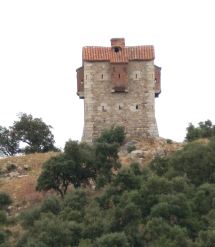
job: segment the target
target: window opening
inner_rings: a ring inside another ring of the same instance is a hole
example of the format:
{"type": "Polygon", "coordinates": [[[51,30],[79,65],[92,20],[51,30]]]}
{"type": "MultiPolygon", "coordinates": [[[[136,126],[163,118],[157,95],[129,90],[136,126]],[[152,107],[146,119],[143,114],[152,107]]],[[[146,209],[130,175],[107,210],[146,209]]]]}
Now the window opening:
{"type": "Polygon", "coordinates": [[[118,76],[120,79],[120,74],[118,76]]]}
{"type": "Polygon", "coordinates": [[[137,73],[136,75],[136,80],[137,78],[137,73]]]}
{"type": "Polygon", "coordinates": [[[139,106],[137,104],[136,106],[136,110],[138,110],[139,106]]]}
{"type": "Polygon", "coordinates": [[[103,78],[103,73],[101,76],[102,80],[103,78]]]}
{"type": "Polygon", "coordinates": [[[114,52],[118,53],[120,50],[120,48],[119,47],[115,47],[114,50],[114,52]]]}
{"type": "Polygon", "coordinates": [[[120,110],[123,108],[119,105],[118,109],[119,107],[119,111],[120,110]]]}

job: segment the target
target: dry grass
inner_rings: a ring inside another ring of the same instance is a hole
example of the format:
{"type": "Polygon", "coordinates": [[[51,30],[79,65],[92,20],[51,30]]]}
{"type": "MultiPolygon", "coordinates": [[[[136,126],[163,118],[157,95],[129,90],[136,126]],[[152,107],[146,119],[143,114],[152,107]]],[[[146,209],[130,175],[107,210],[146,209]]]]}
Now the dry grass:
{"type": "Polygon", "coordinates": [[[59,153],[49,152],[47,153],[39,153],[27,155],[12,157],[0,159],[0,168],[4,166],[9,163],[13,163],[20,167],[28,166],[29,168],[25,175],[13,178],[5,177],[0,178],[0,191],[3,191],[7,193],[12,197],[13,201],[13,213],[21,210],[24,208],[29,207],[34,204],[41,201],[44,196],[44,193],[37,192],[35,189],[38,177],[41,171],[43,163],[52,157],[55,157],[59,153]]]}

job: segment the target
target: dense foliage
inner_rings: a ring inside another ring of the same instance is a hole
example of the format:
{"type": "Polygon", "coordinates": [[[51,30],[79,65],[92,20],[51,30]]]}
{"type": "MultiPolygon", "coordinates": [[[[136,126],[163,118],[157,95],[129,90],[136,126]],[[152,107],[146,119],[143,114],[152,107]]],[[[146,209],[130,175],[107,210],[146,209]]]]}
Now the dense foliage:
{"type": "Polygon", "coordinates": [[[76,189],[82,185],[95,184],[99,187],[103,186],[107,183],[111,182],[114,176],[114,171],[121,167],[118,158],[118,148],[120,143],[122,143],[125,137],[124,129],[121,127],[114,127],[109,130],[107,130],[102,133],[100,138],[92,146],[85,143],[79,143],[71,140],[66,143],[63,153],[56,157],[53,157],[44,164],[42,172],[38,179],[37,190],[42,191],[46,191],[53,189],[63,197],[66,193],[70,185],[73,185],[76,189]]]}
{"type": "Polygon", "coordinates": [[[7,247],[7,243],[6,243],[9,238],[9,234],[5,227],[7,225],[8,221],[8,217],[6,211],[7,207],[12,203],[12,200],[8,194],[4,192],[0,192],[0,247],[7,247]]]}
{"type": "Polygon", "coordinates": [[[51,131],[51,126],[47,125],[43,122],[41,118],[33,118],[33,116],[29,114],[29,115],[23,113],[19,115],[19,119],[14,122],[13,126],[7,128],[0,126],[0,155],[12,156],[18,153],[26,153],[24,154],[31,153],[40,152],[55,151],[57,150],[54,144],[54,137],[51,131]],[[25,146],[23,147],[20,146],[25,146]]]}
{"type": "Polygon", "coordinates": [[[149,166],[141,169],[138,164],[132,164],[129,168],[120,170],[103,189],[98,190],[93,193],[85,189],[76,189],[66,194],[63,200],[56,197],[47,198],[41,205],[22,215],[21,222],[26,231],[16,246],[29,247],[69,246],[88,247],[119,247],[123,246],[148,247],[214,247],[215,233],[215,140],[212,139],[208,144],[189,144],[169,157],[165,158],[158,157],[152,161],[149,166]]]}
{"type": "Polygon", "coordinates": [[[215,127],[210,120],[208,120],[204,122],[200,122],[196,128],[191,122],[187,128],[186,140],[190,142],[191,141],[196,140],[200,138],[209,138],[215,136],[215,127]]]}

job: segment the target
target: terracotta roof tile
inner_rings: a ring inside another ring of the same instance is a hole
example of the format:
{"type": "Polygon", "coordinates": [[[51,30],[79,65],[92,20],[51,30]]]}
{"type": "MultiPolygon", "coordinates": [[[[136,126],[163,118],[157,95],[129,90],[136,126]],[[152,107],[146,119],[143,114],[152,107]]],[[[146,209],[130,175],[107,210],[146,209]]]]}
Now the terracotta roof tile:
{"type": "Polygon", "coordinates": [[[154,47],[150,45],[146,45],[144,46],[124,47],[117,52],[115,52],[113,48],[109,47],[97,47],[93,46],[87,47],[83,47],[82,55],[83,59],[83,61],[109,61],[112,63],[126,63],[131,60],[153,60],[154,58],[154,47]]]}

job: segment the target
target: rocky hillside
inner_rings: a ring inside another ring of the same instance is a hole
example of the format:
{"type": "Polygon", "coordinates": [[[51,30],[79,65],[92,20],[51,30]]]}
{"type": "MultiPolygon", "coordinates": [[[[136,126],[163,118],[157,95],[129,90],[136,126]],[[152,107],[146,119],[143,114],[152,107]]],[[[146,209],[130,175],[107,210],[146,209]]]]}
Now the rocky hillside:
{"type": "MultiPolygon", "coordinates": [[[[10,208],[11,213],[16,213],[25,208],[29,207],[34,204],[41,201],[45,194],[36,191],[35,188],[38,177],[41,171],[42,165],[45,161],[54,156],[59,154],[50,152],[49,153],[45,153],[26,155],[24,156],[12,157],[0,159],[0,190],[8,193],[12,198],[14,202],[10,208]]],[[[170,154],[181,148],[184,144],[174,142],[161,138],[154,140],[145,140],[139,141],[135,140],[127,142],[126,144],[121,147],[119,154],[120,160],[123,166],[128,166],[132,162],[138,161],[142,166],[147,165],[156,155],[165,156],[170,154]]]]}
{"type": "Polygon", "coordinates": [[[139,141],[135,140],[128,142],[123,146],[122,146],[120,151],[119,154],[121,162],[124,166],[128,165],[132,162],[137,162],[141,164],[141,166],[144,166],[148,164],[151,160],[157,156],[161,156],[162,157],[167,156],[183,147],[184,144],[182,143],[175,142],[171,140],[162,138],[158,138],[156,139],[147,139],[139,141]]]}

